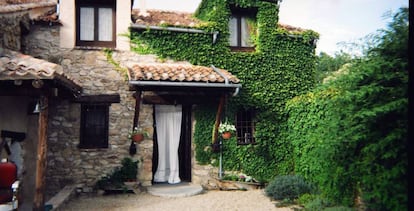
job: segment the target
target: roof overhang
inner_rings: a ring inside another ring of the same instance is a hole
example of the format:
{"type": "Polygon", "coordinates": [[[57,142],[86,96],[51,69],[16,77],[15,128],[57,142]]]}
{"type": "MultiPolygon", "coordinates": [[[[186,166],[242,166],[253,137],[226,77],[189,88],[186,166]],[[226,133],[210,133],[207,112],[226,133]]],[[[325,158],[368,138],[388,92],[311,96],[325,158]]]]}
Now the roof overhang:
{"type": "Polygon", "coordinates": [[[0,95],[28,95],[51,94],[55,96],[75,97],[81,94],[82,87],[64,73],[63,69],[60,65],[26,55],[13,51],[2,49],[0,49],[0,86],[1,88],[0,95]]]}
{"type": "Polygon", "coordinates": [[[171,98],[171,96],[175,96],[175,98],[182,98],[189,97],[196,101],[200,101],[200,99],[196,100],[196,98],[215,98],[224,94],[237,95],[242,86],[239,82],[240,80],[235,76],[225,70],[214,67],[197,66],[188,64],[178,64],[154,63],[152,64],[137,64],[128,69],[129,83],[130,87],[135,90],[156,92],[156,96],[162,96],[162,98],[171,98]]]}

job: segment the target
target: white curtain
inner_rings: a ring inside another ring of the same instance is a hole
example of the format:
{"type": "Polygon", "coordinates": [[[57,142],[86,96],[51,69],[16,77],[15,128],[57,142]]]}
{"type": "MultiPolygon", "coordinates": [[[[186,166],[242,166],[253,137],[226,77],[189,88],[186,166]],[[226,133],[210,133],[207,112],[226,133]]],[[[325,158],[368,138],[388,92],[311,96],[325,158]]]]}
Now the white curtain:
{"type": "Polygon", "coordinates": [[[179,167],[178,150],[180,139],[181,130],[182,114],[182,105],[155,105],[155,113],[157,133],[158,147],[158,165],[157,170],[154,176],[154,182],[167,182],[173,184],[180,183],[181,181],[179,177],[179,167]]]}
{"type": "Polygon", "coordinates": [[[86,7],[81,7],[80,10],[80,40],[85,41],[93,41],[94,39],[94,8],[86,7]]]}
{"type": "Polygon", "coordinates": [[[101,41],[112,41],[112,17],[112,8],[99,8],[99,36],[98,40],[101,41]]]}
{"type": "Polygon", "coordinates": [[[229,38],[230,46],[236,46],[238,45],[237,34],[238,33],[237,26],[237,18],[233,16],[232,16],[229,21],[229,30],[230,34],[229,38]]]}

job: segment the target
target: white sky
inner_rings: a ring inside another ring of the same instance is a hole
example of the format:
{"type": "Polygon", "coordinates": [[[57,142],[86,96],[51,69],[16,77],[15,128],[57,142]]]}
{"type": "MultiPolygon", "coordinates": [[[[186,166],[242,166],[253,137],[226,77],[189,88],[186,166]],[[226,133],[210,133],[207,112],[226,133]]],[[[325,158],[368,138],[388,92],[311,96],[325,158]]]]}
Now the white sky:
{"type": "MultiPolygon", "coordinates": [[[[336,43],[343,42],[356,42],[361,38],[379,29],[384,28],[390,19],[384,18],[384,14],[391,11],[396,12],[402,6],[408,7],[408,0],[284,0],[280,3],[279,20],[280,23],[286,24],[307,29],[312,29],[320,34],[320,38],[317,45],[317,54],[321,51],[328,53],[332,55],[341,49],[336,43]]],[[[177,11],[195,12],[201,0],[146,0],[146,8],[177,11]]],[[[135,0],[138,6],[140,0],[135,0]]]]}

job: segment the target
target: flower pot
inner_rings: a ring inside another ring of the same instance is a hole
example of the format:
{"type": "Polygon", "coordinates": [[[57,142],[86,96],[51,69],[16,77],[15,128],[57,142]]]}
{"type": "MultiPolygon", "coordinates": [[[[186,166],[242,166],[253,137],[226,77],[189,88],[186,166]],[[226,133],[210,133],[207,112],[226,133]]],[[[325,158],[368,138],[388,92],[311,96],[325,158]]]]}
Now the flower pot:
{"type": "Polygon", "coordinates": [[[222,138],[225,139],[230,139],[232,135],[230,131],[229,133],[227,130],[227,132],[223,132],[222,134],[222,138]]]}
{"type": "Polygon", "coordinates": [[[139,143],[144,139],[144,135],[142,134],[136,134],[132,136],[132,140],[137,143],[139,143]]]}

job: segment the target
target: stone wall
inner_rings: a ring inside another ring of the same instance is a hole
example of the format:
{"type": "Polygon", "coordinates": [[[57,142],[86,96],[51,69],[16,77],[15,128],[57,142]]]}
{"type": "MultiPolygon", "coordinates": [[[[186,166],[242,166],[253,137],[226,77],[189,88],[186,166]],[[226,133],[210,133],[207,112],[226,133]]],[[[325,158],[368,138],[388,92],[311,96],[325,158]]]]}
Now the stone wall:
{"type": "MultiPolygon", "coordinates": [[[[88,95],[107,94],[119,94],[121,102],[110,105],[109,124],[109,147],[105,149],[78,149],[79,144],[81,105],[67,100],[56,100],[51,102],[49,116],[48,150],[47,157],[48,161],[47,170],[47,185],[49,196],[55,193],[68,184],[76,184],[86,192],[92,191],[92,188],[97,180],[113,171],[116,167],[121,165],[121,160],[129,155],[129,148],[130,142],[127,138],[128,132],[132,128],[135,105],[133,94],[129,89],[124,73],[117,71],[115,66],[107,61],[106,53],[102,50],[59,49],[59,26],[44,26],[34,25],[29,35],[24,38],[24,53],[53,62],[61,64],[66,74],[83,86],[83,93],[88,95]]],[[[134,160],[139,160],[139,169],[138,180],[145,185],[150,185],[152,178],[152,140],[148,139],[139,145],[134,160]]],[[[152,135],[152,105],[141,105],[140,120],[139,125],[143,127],[152,135]]],[[[140,58],[130,52],[114,52],[113,56],[115,60],[124,60],[129,57],[128,62],[139,62],[140,58]]]]}
{"type": "Polygon", "coordinates": [[[29,30],[29,12],[17,12],[15,13],[0,13],[0,48],[5,48],[17,51],[20,51],[21,47],[21,36],[22,32],[29,30]]]}
{"type": "MultiPolygon", "coordinates": [[[[100,94],[119,94],[121,102],[110,105],[109,128],[109,149],[79,149],[80,119],[81,112],[80,104],[64,100],[56,100],[51,102],[49,116],[50,120],[49,125],[48,150],[47,157],[48,161],[47,170],[47,185],[49,197],[68,184],[76,184],[86,192],[92,191],[92,188],[97,180],[111,172],[118,166],[123,158],[129,156],[129,148],[130,142],[127,138],[128,132],[132,127],[135,107],[135,100],[133,96],[133,91],[129,91],[128,83],[125,74],[117,70],[115,66],[107,61],[106,53],[102,50],[59,49],[59,26],[33,25],[31,33],[23,38],[24,53],[56,63],[61,64],[66,74],[83,86],[83,93],[91,95],[100,94]]],[[[138,179],[142,186],[150,186],[152,178],[152,167],[153,145],[152,137],[153,131],[153,110],[152,105],[142,104],[140,112],[139,125],[149,132],[149,137],[137,146],[137,154],[131,157],[135,160],[139,160],[139,166],[138,179]]],[[[120,51],[113,51],[113,59],[123,67],[129,66],[134,63],[143,62],[155,62],[157,57],[150,55],[138,55],[132,52],[120,51]]],[[[193,145],[192,160],[193,167],[192,174],[192,182],[199,184],[207,184],[210,178],[217,175],[217,168],[210,166],[203,166],[196,164],[193,145]]]]}

